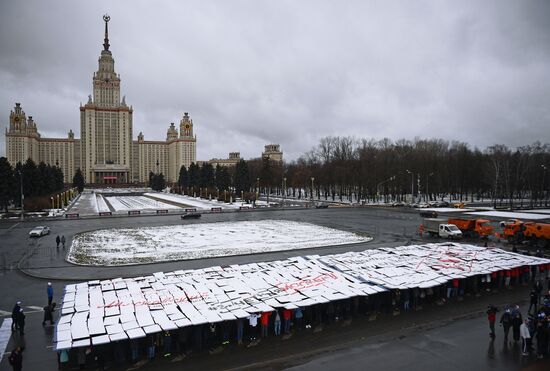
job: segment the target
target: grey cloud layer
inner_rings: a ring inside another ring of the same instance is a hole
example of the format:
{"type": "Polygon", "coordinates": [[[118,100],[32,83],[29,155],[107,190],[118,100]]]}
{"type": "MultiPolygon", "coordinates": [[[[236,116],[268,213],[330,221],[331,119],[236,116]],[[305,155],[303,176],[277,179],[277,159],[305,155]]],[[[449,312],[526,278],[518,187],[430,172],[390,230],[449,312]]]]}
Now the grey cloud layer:
{"type": "MultiPolygon", "coordinates": [[[[43,136],[64,136],[70,128],[79,135],[79,106],[91,92],[91,79],[103,41],[101,15],[109,12],[111,48],[122,80],[122,93],[135,108],[134,135],[143,130],[146,139],[164,139],[169,122],[177,122],[184,111],[191,112],[198,137],[198,159],[224,156],[237,149],[246,157],[257,156],[265,143],[280,143],[288,158],[296,158],[327,135],[348,135],[360,137],[438,137],[461,140],[482,147],[498,142],[516,146],[539,140],[550,141],[549,127],[550,69],[550,3],[543,1],[400,2],[244,1],[159,1],[82,2],[29,0],[0,2],[0,122],[4,128],[14,102],[21,102],[28,115],[33,115],[43,136]]],[[[5,140],[1,138],[0,154],[5,153],[5,140]]]]}

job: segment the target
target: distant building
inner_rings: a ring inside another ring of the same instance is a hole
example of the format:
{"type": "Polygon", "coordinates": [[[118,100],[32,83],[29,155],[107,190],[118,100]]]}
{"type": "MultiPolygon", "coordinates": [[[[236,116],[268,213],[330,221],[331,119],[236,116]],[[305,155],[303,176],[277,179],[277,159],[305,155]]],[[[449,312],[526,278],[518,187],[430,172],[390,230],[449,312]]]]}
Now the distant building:
{"type": "Polygon", "coordinates": [[[10,112],[9,121],[9,125],[5,132],[6,142],[6,156],[11,165],[14,166],[19,162],[24,163],[30,158],[37,164],[42,161],[48,164],[59,166],[63,172],[66,183],[71,181],[75,171],[78,166],[75,167],[75,160],[80,157],[77,154],[80,148],[80,141],[75,139],[72,130],[68,133],[67,138],[42,138],[38,132],[36,124],[31,116],[27,117],[22,108],[20,103],[16,103],[14,109],[10,112]]]}
{"type": "MultiPolygon", "coordinates": [[[[119,183],[144,183],[148,181],[150,172],[157,173],[162,172],[169,183],[177,181],[181,166],[189,167],[192,162],[200,165],[204,162],[196,160],[196,147],[197,139],[193,132],[193,121],[186,111],[180,121],[179,132],[174,123],[170,124],[164,141],[147,141],[140,131],[137,140],[133,140],[133,107],[128,105],[124,96],[120,94],[121,76],[115,72],[114,61],[110,48],[108,33],[109,16],[104,16],[105,26],[105,36],[102,50],[98,62],[98,70],[94,72],[92,81],[93,91],[84,105],[80,104],[80,139],[76,139],[71,129],[66,138],[42,138],[32,117],[27,118],[20,103],[16,103],[9,117],[9,126],[5,131],[7,159],[13,167],[19,162],[23,163],[29,158],[38,163],[42,161],[47,164],[59,166],[64,174],[64,181],[70,183],[77,169],[81,168],[86,183],[106,184],[119,183]]],[[[262,158],[267,158],[282,163],[283,155],[278,144],[270,144],[265,146],[262,158]]],[[[241,159],[239,152],[231,152],[227,159],[213,159],[206,161],[214,166],[235,166],[241,159]]]]}
{"type": "Polygon", "coordinates": [[[282,162],[283,160],[283,153],[280,149],[280,145],[278,144],[269,144],[264,146],[264,151],[262,154],[262,158],[268,158],[273,161],[278,162],[282,162]]]}
{"type": "Polygon", "coordinates": [[[193,121],[186,112],[181,120],[179,134],[173,123],[169,127],[165,141],[145,141],[141,132],[137,141],[133,141],[133,108],[127,105],[124,97],[120,95],[120,76],[115,72],[113,55],[109,49],[108,26],[110,16],[104,16],[105,26],[105,36],[98,69],[93,76],[93,94],[89,96],[86,104],[80,106],[81,139],[75,139],[71,130],[66,138],[41,138],[36,125],[31,116],[27,119],[19,102],[10,114],[9,128],[6,129],[6,148],[8,161],[14,166],[18,162],[25,162],[29,157],[37,163],[41,161],[51,165],[57,164],[63,171],[66,182],[71,182],[77,168],[81,169],[87,183],[115,183],[148,182],[149,172],[163,172],[169,182],[176,181],[182,165],[189,166],[192,162],[196,162],[196,138],[193,134],[193,121]]]}
{"type": "Polygon", "coordinates": [[[209,160],[208,163],[215,167],[218,165],[227,167],[234,166],[241,160],[240,153],[241,152],[230,152],[228,158],[226,159],[222,159],[214,158],[209,160]]]}

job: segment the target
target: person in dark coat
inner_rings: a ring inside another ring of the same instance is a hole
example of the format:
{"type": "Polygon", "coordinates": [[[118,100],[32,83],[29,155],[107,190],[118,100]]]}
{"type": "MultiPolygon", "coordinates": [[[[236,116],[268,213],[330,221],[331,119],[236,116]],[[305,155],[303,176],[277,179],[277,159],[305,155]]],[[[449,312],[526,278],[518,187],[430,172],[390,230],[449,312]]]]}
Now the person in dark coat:
{"type": "Polygon", "coordinates": [[[20,335],[24,335],[25,319],[26,316],[25,315],[22,308],[21,308],[19,312],[18,317],[17,319],[20,333],[20,335]]]}
{"type": "Polygon", "coordinates": [[[514,309],[512,311],[512,320],[513,338],[514,342],[518,342],[520,339],[520,327],[523,322],[521,312],[519,311],[519,307],[517,304],[514,309]]]}
{"type": "Polygon", "coordinates": [[[14,371],[18,371],[22,370],[22,364],[23,360],[22,351],[21,347],[18,347],[12,351],[8,360],[14,371]]]}
{"type": "Polygon", "coordinates": [[[536,331],[535,336],[537,343],[537,357],[542,358],[546,355],[548,347],[548,329],[546,320],[544,320],[544,315],[542,315],[542,319],[538,322],[536,331]]]}
{"type": "Polygon", "coordinates": [[[12,320],[11,329],[12,331],[16,331],[19,329],[18,322],[18,318],[19,312],[21,308],[21,303],[19,300],[14,306],[12,310],[12,317],[11,315],[12,320]]]}
{"type": "Polygon", "coordinates": [[[59,243],[60,245],[61,240],[59,235],[58,234],[55,240],[56,242],[56,247],[59,248],[59,243]]]}
{"type": "Polygon", "coordinates": [[[504,340],[505,344],[508,340],[508,337],[509,331],[512,325],[512,319],[511,310],[507,307],[500,319],[500,322],[503,327],[504,333],[504,340]]]}
{"type": "Polygon", "coordinates": [[[498,310],[495,306],[491,305],[488,306],[487,314],[489,323],[490,331],[490,337],[494,339],[495,337],[495,328],[496,314],[498,310]]]}
{"type": "Polygon", "coordinates": [[[533,310],[534,314],[537,310],[538,300],[538,296],[536,290],[533,288],[530,292],[530,303],[528,311],[528,314],[531,313],[531,308],[533,308],[533,310]]]}
{"type": "Polygon", "coordinates": [[[49,321],[51,326],[52,325],[54,324],[53,315],[54,309],[55,311],[56,303],[54,302],[49,305],[44,307],[44,316],[42,324],[44,326],[46,321],[49,321]]]}

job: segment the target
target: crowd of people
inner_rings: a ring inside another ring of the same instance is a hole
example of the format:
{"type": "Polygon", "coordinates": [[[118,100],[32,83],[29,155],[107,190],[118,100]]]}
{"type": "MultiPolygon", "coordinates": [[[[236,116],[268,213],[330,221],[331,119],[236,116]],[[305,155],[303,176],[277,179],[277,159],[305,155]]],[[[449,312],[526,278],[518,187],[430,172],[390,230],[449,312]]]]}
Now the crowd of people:
{"type": "MultiPolygon", "coordinates": [[[[505,306],[503,312],[500,316],[499,324],[503,329],[503,341],[507,347],[512,341],[515,345],[521,343],[521,351],[523,356],[528,356],[533,352],[540,358],[544,358],[550,356],[550,289],[547,282],[547,290],[544,294],[543,289],[544,285],[542,279],[537,279],[534,283],[530,295],[530,304],[525,317],[523,316],[519,306],[505,306]],[[509,339],[509,334],[511,328],[512,330],[512,340],[509,339]],[[533,347],[536,342],[536,348],[533,347]]],[[[487,310],[490,331],[489,335],[493,341],[496,337],[495,326],[499,309],[495,305],[490,305],[487,310]]]]}
{"type": "MultiPolygon", "coordinates": [[[[305,331],[315,332],[327,324],[349,320],[355,316],[364,315],[374,318],[379,314],[395,315],[420,310],[425,306],[438,305],[463,300],[465,296],[480,296],[487,292],[510,289],[517,286],[534,285],[531,294],[531,305],[528,311],[529,318],[523,318],[518,306],[504,308],[499,322],[504,330],[504,339],[508,343],[508,333],[512,328],[512,341],[522,341],[524,355],[530,353],[533,342],[529,339],[536,339],[537,355],[543,357],[548,355],[550,306],[550,263],[537,266],[516,268],[454,280],[429,288],[415,288],[400,290],[390,290],[363,297],[356,297],[300,308],[275,310],[271,312],[255,313],[246,318],[186,327],[150,334],[143,338],[122,340],[100,345],[68,349],[58,351],[59,369],[97,367],[102,368],[110,364],[122,365],[128,362],[135,363],[142,359],[151,359],[169,357],[182,357],[190,353],[216,352],[232,343],[245,347],[258,346],[263,338],[270,337],[289,338],[295,333],[305,331]]],[[[54,323],[53,315],[55,306],[52,284],[48,282],[47,291],[48,304],[44,309],[43,325],[54,323]]],[[[19,301],[13,308],[14,323],[12,329],[24,335],[25,317],[19,301]]],[[[496,338],[495,325],[499,308],[491,306],[487,309],[492,339],[496,338]]],[[[23,348],[14,349],[14,369],[21,370],[23,348]]]]}
{"type": "MultiPolygon", "coordinates": [[[[550,277],[550,264],[531,267],[524,267],[461,279],[455,279],[445,284],[425,289],[415,288],[403,290],[391,290],[364,297],[357,297],[300,308],[275,310],[271,312],[255,313],[246,318],[186,327],[175,330],[149,334],[145,338],[124,340],[102,345],[59,351],[60,368],[64,368],[68,365],[86,367],[94,364],[101,368],[110,363],[122,365],[127,362],[134,363],[145,358],[150,359],[170,357],[181,357],[192,352],[216,352],[234,342],[238,346],[252,347],[259,345],[263,338],[269,337],[290,338],[295,332],[312,331],[330,323],[346,321],[355,316],[364,315],[375,316],[381,313],[398,314],[418,310],[431,305],[444,305],[448,302],[461,301],[466,296],[480,296],[487,292],[533,284],[540,288],[542,297],[543,284],[549,291],[550,277]]],[[[518,308],[505,308],[504,313],[511,313],[513,335],[515,340],[517,319],[513,320],[518,308]]],[[[543,322],[534,320],[528,324],[535,327],[544,326],[543,322]]],[[[545,303],[550,303],[550,298],[541,298],[542,308],[548,308],[545,303]]],[[[536,332],[529,332],[536,337],[536,332]]]]}

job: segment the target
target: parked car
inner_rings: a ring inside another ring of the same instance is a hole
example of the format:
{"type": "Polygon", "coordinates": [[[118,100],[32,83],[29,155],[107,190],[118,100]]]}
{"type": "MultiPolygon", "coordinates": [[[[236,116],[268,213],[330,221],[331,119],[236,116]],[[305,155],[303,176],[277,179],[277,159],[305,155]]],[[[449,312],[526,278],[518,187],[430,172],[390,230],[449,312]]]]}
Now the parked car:
{"type": "Polygon", "coordinates": [[[32,237],[40,237],[44,235],[46,235],[50,233],[50,228],[46,226],[37,226],[29,232],[29,236],[32,237]]]}
{"type": "Polygon", "coordinates": [[[196,219],[201,218],[201,214],[199,213],[189,213],[181,215],[181,219],[196,219]]]}
{"type": "Polygon", "coordinates": [[[438,213],[436,211],[432,210],[425,210],[420,212],[420,216],[423,218],[436,218],[438,217],[438,213]]]}
{"type": "Polygon", "coordinates": [[[392,205],[394,207],[401,207],[405,206],[405,203],[403,202],[399,202],[399,201],[397,202],[393,202],[392,205]]]}

